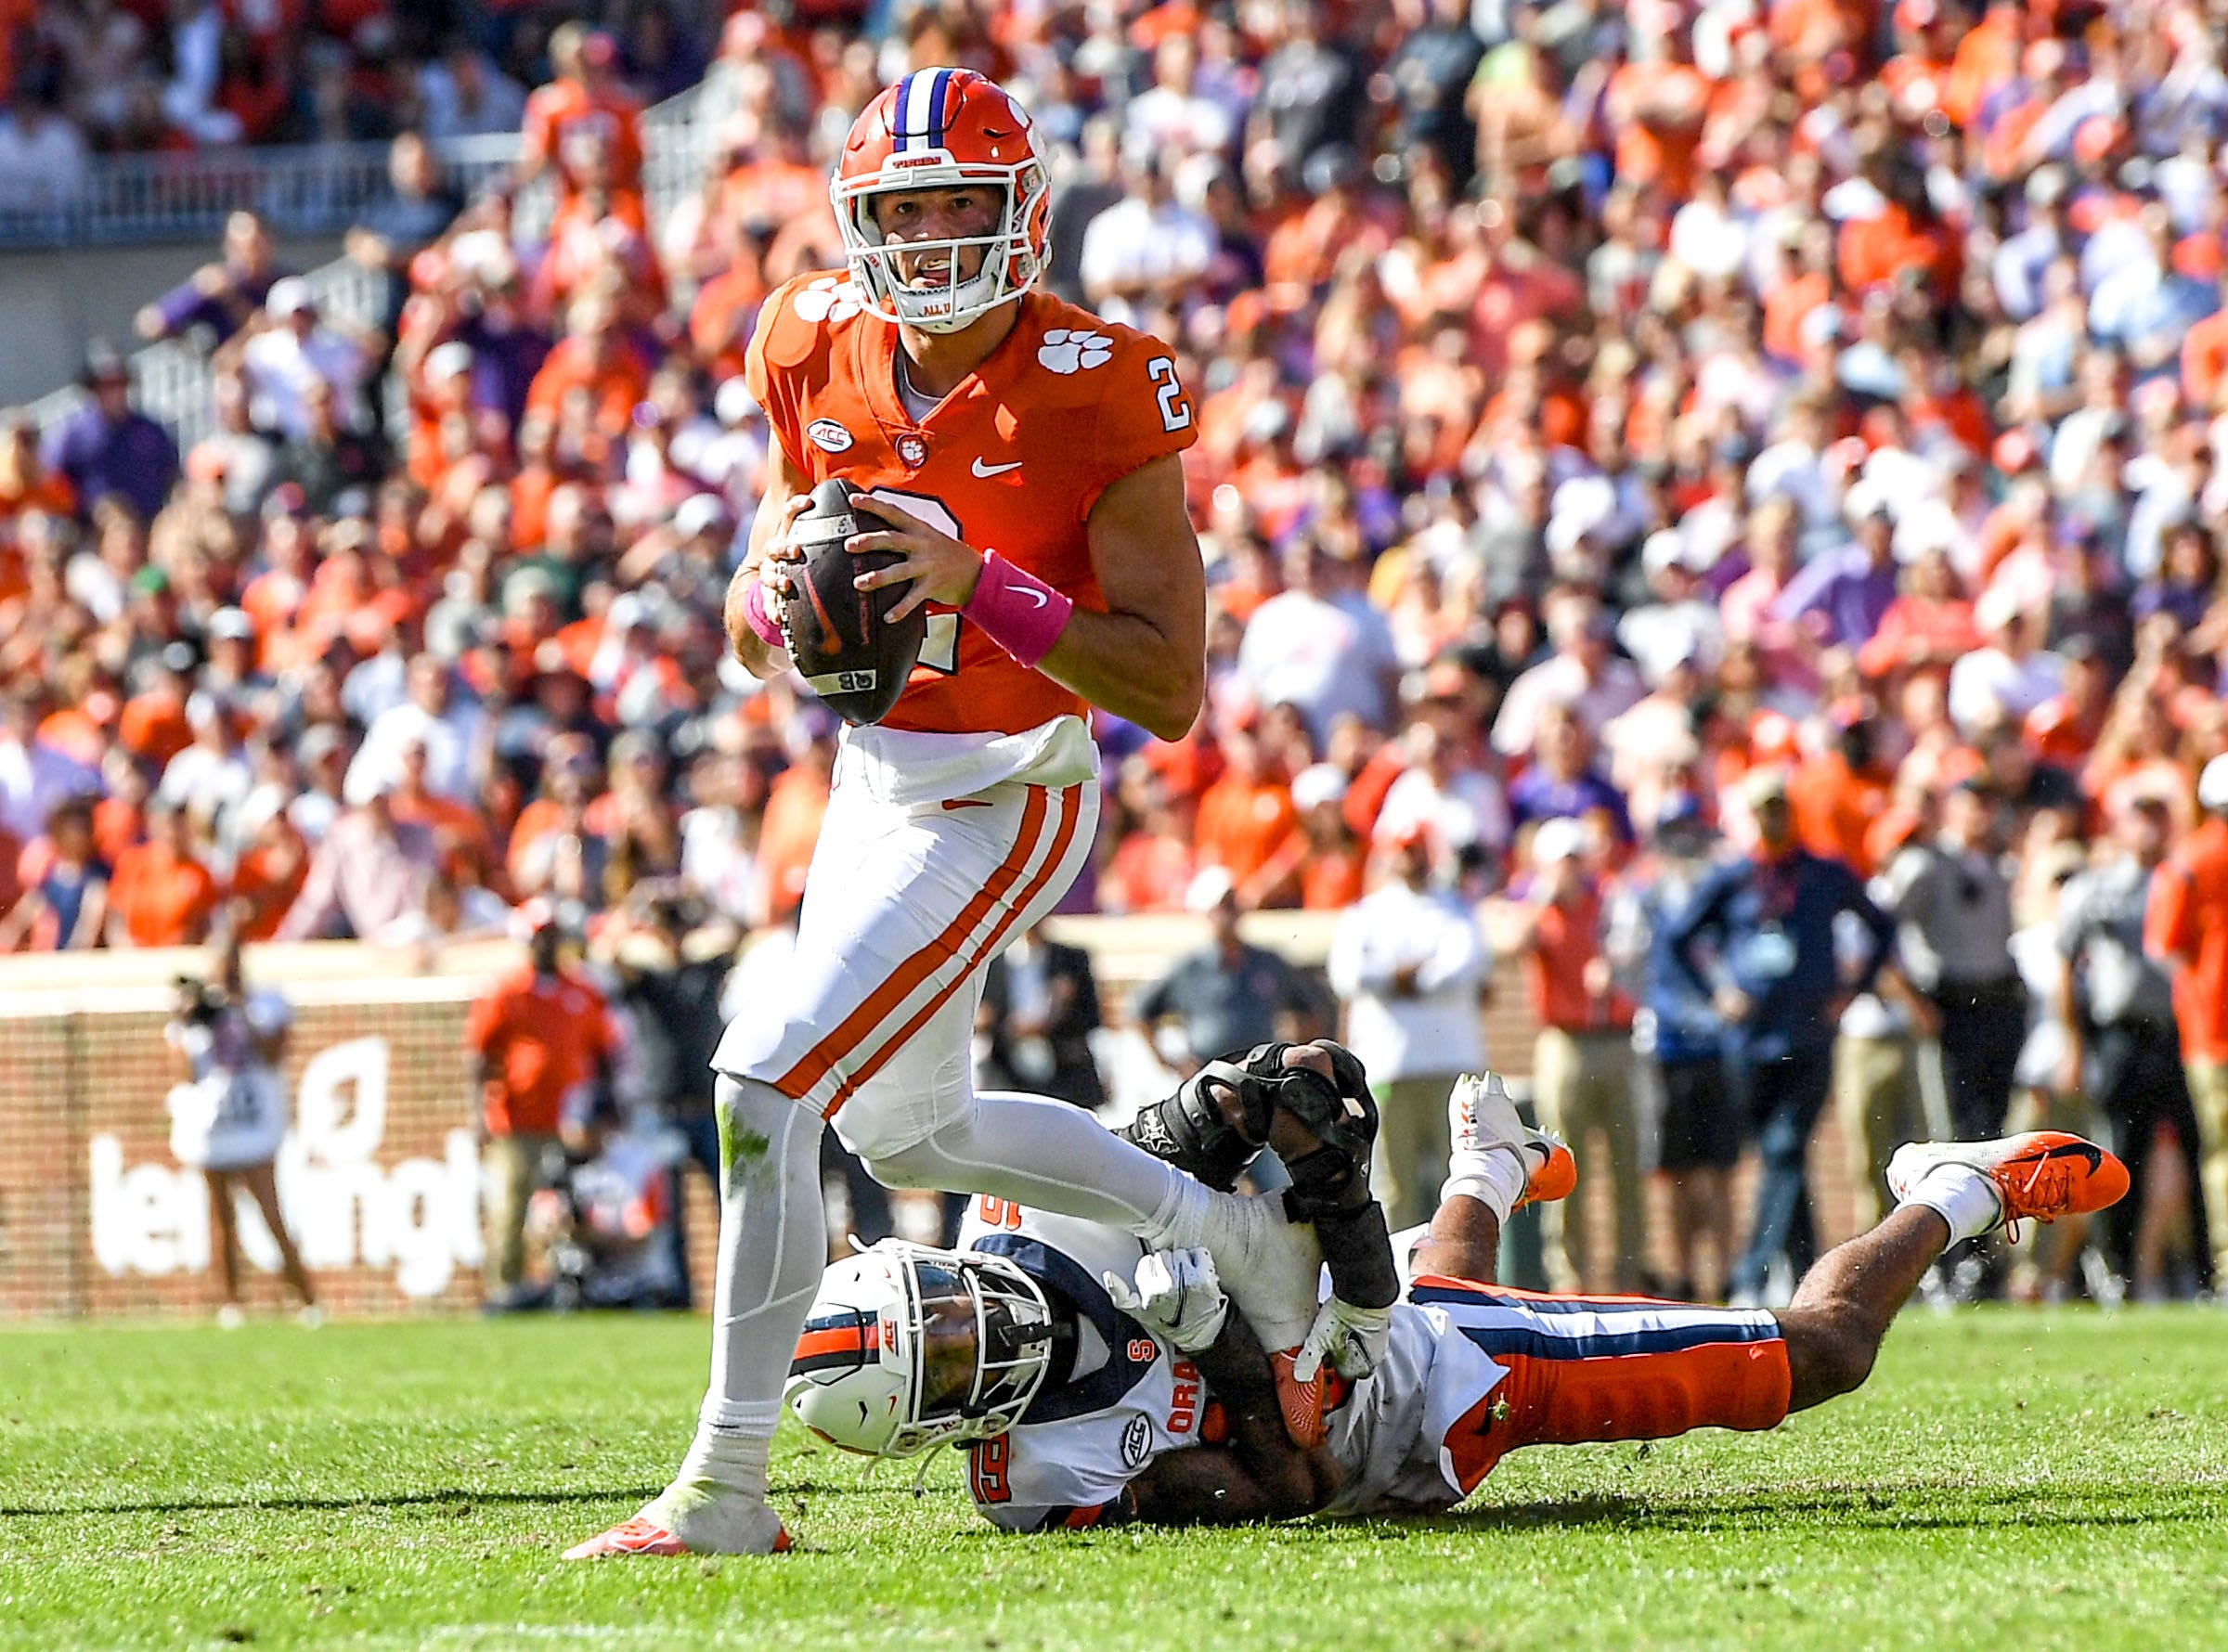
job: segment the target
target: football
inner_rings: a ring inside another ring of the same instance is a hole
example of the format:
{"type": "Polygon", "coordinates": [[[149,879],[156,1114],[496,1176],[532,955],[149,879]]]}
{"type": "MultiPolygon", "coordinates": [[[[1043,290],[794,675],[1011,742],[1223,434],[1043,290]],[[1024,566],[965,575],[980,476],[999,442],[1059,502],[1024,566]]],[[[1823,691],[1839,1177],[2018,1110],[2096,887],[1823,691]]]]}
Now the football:
{"type": "Polygon", "coordinates": [[[903,561],[901,552],[885,549],[855,554],[844,549],[849,536],[882,526],[877,519],[857,515],[849,505],[850,485],[832,479],[814,488],[810,505],[795,523],[791,538],[804,552],[803,563],[795,569],[780,616],[793,663],[810,688],[849,724],[874,724],[888,715],[903,690],[926,634],[927,613],[920,607],[894,625],[887,616],[911,588],[904,583],[864,593],[852,586],[854,575],[903,561]]]}

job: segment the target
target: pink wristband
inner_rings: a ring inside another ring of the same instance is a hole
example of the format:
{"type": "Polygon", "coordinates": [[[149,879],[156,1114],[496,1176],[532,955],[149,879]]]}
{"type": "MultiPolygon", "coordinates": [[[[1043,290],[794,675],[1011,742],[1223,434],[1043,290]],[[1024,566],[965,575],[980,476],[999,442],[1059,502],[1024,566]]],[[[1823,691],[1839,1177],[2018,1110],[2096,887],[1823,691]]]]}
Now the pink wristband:
{"type": "Polygon", "coordinates": [[[986,553],[984,566],[974,591],[961,613],[1024,666],[1036,667],[1058,640],[1075,606],[1071,600],[1038,577],[1014,566],[994,550],[986,553]]]}
{"type": "Polygon", "coordinates": [[[763,580],[754,580],[746,591],[744,604],[745,615],[754,632],[769,646],[776,649],[785,647],[785,639],[778,619],[769,612],[763,580]]]}

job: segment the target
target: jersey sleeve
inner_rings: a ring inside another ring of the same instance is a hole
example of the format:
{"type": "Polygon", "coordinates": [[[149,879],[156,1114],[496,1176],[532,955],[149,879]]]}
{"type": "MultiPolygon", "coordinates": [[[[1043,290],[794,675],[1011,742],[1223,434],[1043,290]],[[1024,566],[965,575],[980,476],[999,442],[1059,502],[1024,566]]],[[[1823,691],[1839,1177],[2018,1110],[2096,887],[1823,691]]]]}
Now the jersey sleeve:
{"type": "Polygon", "coordinates": [[[795,313],[792,302],[798,283],[793,280],[777,289],[765,301],[745,354],[745,383],[749,395],[764,409],[770,426],[784,452],[795,463],[804,446],[797,415],[799,404],[794,381],[783,368],[795,361],[800,350],[810,350],[810,341],[797,336],[807,326],[795,313]]]}
{"type": "Polygon", "coordinates": [[[1127,337],[1111,368],[1111,379],[1100,402],[1093,452],[1098,474],[1081,505],[1086,518],[1107,486],[1154,460],[1190,447],[1198,437],[1197,418],[1190,394],[1178,378],[1173,352],[1148,334],[1127,337]]]}

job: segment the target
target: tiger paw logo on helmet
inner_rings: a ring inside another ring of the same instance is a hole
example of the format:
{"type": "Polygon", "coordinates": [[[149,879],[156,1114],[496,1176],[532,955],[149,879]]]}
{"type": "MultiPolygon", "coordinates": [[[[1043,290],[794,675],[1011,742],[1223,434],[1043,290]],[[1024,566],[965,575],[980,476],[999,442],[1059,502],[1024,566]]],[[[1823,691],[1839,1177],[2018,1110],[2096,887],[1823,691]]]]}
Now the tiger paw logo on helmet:
{"type": "Polygon", "coordinates": [[[862,307],[858,290],[850,279],[829,276],[816,279],[795,296],[792,309],[800,319],[815,324],[823,322],[840,323],[859,314],[862,307]]]}
{"type": "Polygon", "coordinates": [[[1112,355],[1112,341],[1108,335],[1092,330],[1056,328],[1046,331],[1038,354],[1039,363],[1050,371],[1064,375],[1102,366],[1112,355]]]}

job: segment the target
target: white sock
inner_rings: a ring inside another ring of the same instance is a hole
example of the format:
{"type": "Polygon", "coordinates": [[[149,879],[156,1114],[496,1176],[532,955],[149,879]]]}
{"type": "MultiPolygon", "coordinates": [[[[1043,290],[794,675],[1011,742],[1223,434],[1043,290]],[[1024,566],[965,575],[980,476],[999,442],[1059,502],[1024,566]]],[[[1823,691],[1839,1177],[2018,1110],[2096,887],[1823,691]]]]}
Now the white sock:
{"type": "Polygon", "coordinates": [[[1522,1197],[1529,1182],[1529,1167],[1524,1151],[1501,1143],[1482,1152],[1457,1149],[1450,1155],[1448,1175],[1439,1194],[1442,1203],[1458,1195],[1474,1198],[1487,1206],[1498,1221],[1506,1222],[1513,1207],[1522,1197]]]}
{"type": "Polygon", "coordinates": [[[767,1453],[781,1411],[781,1394],[797,1341],[818,1287],[827,1252],[819,1176],[820,1119],[766,1084],[721,1077],[715,1103],[724,1113],[723,1144],[732,1159],[725,1166],[709,1381],[694,1439],[674,1482],[673,1492],[730,1491],[757,1504],[767,1499],[767,1453]]]}
{"type": "Polygon", "coordinates": [[[1927,1172],[1897,1207],[1921,1206],[1940,1214],[1950,1229],[1952,1243],[1983,1235],[2002,1224],[2002,1201],[1991,1181],[1981,1172],[1964,1165],[1943,1164],[1927,1172]]]}
{"type": "Polygon", "coordinates": [[[695,1436],[675,1478],[681,1485],[705,1482],[763,1503],[768,1495],[768,1455],[782,1407],[778,1400],[745,1403],[720,1400],[708,1395],[701,1413],[695,1436]]]}
{"type": "Polygon", "coordinates": [[[1164,1197],[1146,1223],[1138,1230],[1138,1235],[1156,1250],[1174,1249],[1203,1244],[1214,1191],[1181,1173],[1172,1178],[1164,1197]]]}

